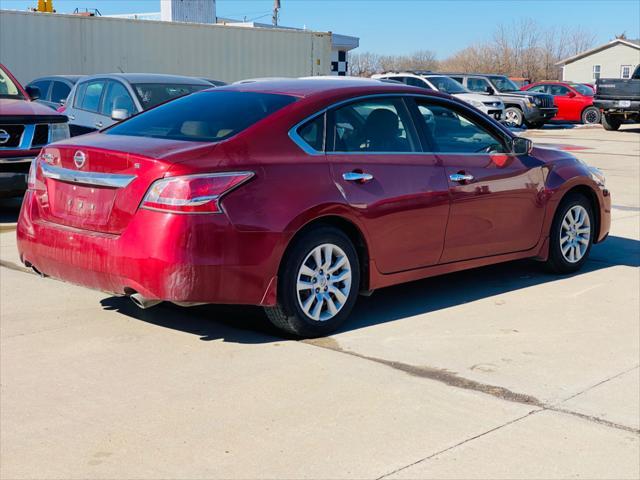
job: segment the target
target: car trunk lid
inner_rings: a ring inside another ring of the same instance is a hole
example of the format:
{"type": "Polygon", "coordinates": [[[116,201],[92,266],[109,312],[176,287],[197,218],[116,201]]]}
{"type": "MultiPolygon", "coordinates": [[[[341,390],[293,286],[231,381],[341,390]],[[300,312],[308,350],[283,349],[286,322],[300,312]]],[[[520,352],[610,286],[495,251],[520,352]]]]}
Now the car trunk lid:
{"type": "Polygon", "coordinates": [[[110,138],[107,134],[90,135],[94,141],[71,142],[65,145],[46,147],[39,157],[36,194],[42,219],[70,227],[111,234],[119,234],[124,230],[137,210],[150,185],[156,180],[163,177],[172,165],[187,158],[196,158],[211,151],[212,145],[192,142],[179,142],[135,137],[121,138],[110,138]]]}

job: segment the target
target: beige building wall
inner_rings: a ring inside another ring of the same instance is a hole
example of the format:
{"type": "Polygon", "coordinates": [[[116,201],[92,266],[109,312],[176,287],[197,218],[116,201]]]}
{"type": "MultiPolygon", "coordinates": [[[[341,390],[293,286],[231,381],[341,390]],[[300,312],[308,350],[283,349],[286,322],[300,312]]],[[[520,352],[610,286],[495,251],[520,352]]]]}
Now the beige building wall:
{"type": "Polygon", "coordinates": [[[630,66],[631,72],[640,62],[640,47],[635,48],[625,44],[618,43],[610,47],[574,61],[566,64],[563,68],[563,80],[587,83],[591,83],[595,82],[594,73],[594,66],[600,65],[600,78],[621,78],[622,66],[630,66]]]}
{"type": "Polygon", "coordinates": [[[6,65],[23,84],[39,76],[61,74],[92,74],[117,72],[178,74],[211,78],[230,82],[247,78],[289,76],[329,75],[331,68],[331,33],[277,29],[267,29],[136,20],[105,17],[93,17],[0,10],[0,62],[6,65]]]}

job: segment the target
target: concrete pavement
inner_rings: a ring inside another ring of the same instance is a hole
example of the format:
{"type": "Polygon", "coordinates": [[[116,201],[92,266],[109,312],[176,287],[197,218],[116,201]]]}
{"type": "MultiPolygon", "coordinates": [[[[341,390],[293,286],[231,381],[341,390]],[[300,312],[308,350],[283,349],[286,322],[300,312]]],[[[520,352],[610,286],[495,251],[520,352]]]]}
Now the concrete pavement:
{"type": "MultiPolygon", "coordinates": [[[[0,478],[34,478],[460,478],[640,478],[640,274],[640,127],[626,125],[621,132],[606,132],[598,127],[526,132],[533,140],[569,150],[605,172],[614,203],[611,238],[594,248],[587,269],[564,279],[544,273],[536,262],[518,262],[435,278],[381,291],[360,300],[352,320],[341,332],[327,338],[302,342],[281,340],[258,309],[222,307],[181,308],[163,305],[143,312],[128,301],[27,273],[19,266],[12,226],[0,230],[0,478]]],[[[11,211],[2,218],[11,224],[11,211]]]]}

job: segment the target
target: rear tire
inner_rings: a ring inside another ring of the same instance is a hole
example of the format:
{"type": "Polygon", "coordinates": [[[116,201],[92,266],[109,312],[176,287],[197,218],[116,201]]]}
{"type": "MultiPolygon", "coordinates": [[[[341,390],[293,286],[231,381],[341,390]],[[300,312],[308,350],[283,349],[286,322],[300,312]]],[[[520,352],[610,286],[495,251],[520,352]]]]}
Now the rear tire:
{"type": "Polygon", "coordinates": [[[521,109],[517,107],[507,107],[504,112],[505,122],[515,127],[521,127],[524,121],[524,117],[523,113],[521,109]]]}
{"type": "Polygon", "coordinates": [[[567,274],[575,272],[581,268],[589,256],[595,233],[595,219],[591,203],[584,195],[573,193],[568,195],[561,203],[556,212],[550,232],[549,243],[549,257],[545,264],[548,270],[558,274],[567,274]]]}
{"type": "Polygon", "coordinates": [[[623,121],[623,117],[619,115],[603,114],[602,117],[602,124],[605,130],[611,131],[615,131],[619,129],[623,121]]]}
{"type": "Polygon", "coordinates": [[[342,231],[332,227],[322,226],[311,229],[298,238],[286,254],[279,274],[278,293],[278,304],[274,307],[266,307],[265,311],[269,319],[277,328],[299,337],[312,338],[330,334],[346,321],[356,302],[360,284],[360,266],[357,252],[349,238],[342,231]]]}
{"type": "Polygon", "coordinates": [[[585,108],[581,115],[581,119],[583,124],[588,125],[599,124],[601,121],[601,115],[599,109],[593,106],[588,106],[590,107],[585,108]]]}

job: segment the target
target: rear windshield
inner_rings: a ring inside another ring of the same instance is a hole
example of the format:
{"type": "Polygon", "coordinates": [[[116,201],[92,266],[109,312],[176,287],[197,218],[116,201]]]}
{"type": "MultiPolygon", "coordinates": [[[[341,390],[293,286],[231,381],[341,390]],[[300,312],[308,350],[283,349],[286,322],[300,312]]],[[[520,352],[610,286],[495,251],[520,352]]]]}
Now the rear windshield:
{"type": "Polygon", "coordinates": [[[153,84],[133,84],[133,88],[144,110],[147,110],[167,101],[181,97],[211,87],[207,85],[168,84],[151,83],[153,84]]]}
{"type": "Polygon", "coordinates": [[[224,91],[218,90],[198,93],[181,98],[135,116],[107,130],[107,134],[206,142],[221,141],[234,135],[263,119],[278,110],[295,101],[295,97],[285,95],[250,92],[224,91]]]}

